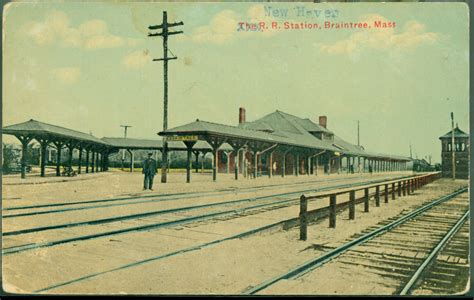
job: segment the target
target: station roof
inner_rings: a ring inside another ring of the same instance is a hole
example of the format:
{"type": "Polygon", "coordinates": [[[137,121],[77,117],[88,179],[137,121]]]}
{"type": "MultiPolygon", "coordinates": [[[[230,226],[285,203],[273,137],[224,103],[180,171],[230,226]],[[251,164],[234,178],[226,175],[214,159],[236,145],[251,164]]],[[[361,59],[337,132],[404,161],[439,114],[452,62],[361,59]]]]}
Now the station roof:
{"type": "MultiPolygon", "coordinates": [[[[162,140],[155,140],[141,139],[127,138],[105,137],[101,139],[112,147],[124,149],[148,150],[146,149],[158,150],[162,150],[163,146],[162,140]]],[[[184,143],[180,141],[168,141],[168,148],[171,150],[187,150],[187,149],[184,143]]],[[[207,142],[203,141],[197,141],[193,148],[195,150],[205,151],[208,150],[212,150],[211,146],[207,142]]],[[[220,148],[222,150],[232,150],[231,146],[227,144],[223,144],[220,148]]]]}
{"type": "MultiPolygon", "coordinates": [[[[164,136],[175,135],[184,135],[188,134],[197,135],[217,136],[228,139],[227,143],[223,143],[218,150],[230,151],[233,149],[229,144],[232,140],[253,141],[269,144],[276,144],[300,148],[324,150],[350,155],[401,160],[410,160],[410,158],[369,152],[334,135],[334,141],[321,140],[311,134],[322,127],[307,119],[302,119],[280,111],[276,111],[255,122],[244,123],[239,126],[233,126],[197,120],[191,123],[176,127],[159,133],[164,136]]],[[[47,139],[53,141],[73,142],[90,147],[106,147],[114,149],[141,149],[162,150],[162,140],[155,140],[107,137],[100,139],[92,135],[59,126],[40,122],[32,119],[28,121],[4,127],[2,133],[18,136],[27,136],[37,139],[47,139]]],[[[192,150],[207,151],[213,150],[206,141],[198,140],[192,150]]],[[[185,144],[181,141],[168,141],[170,150],[186,150],[185,144]]],[[[469,136],[456,127],[458,136],[469,136]]]]}
{"type": "Polygon", "coordinates": [[[273,144],[281,144],[289,146],[302,147],[335,151],[339,151],[338,149],[318,139],[314,138],[311,139],[306,135],[291,133],[290,132],[272,133],[261,131],[242,128],[235,126],[221,124],[198,120],[197,121],[160,132],[159,134],[164,136],[171,135],[183,135],[187,134],[198,135],[215,135],[224,137],[255,141],[273,144]]]}
{"type": "Polygon", "coordinates": [[[95,145],[102,146],[107,146],[107,143],[92,135],[62,127],[30,119],[30,120],[25,122],[3,127],[2,132],[8,134],[19,136],[31,136],[35,138],[45,138],[50,139],[54,138],[58,140],[70,140],[78,142],[83,142],[95,145]]]}
{"type": "MultiPolygon", "coordinates": [[[[455,138],[469,138],[469,134],[465,133],[464,131],[460,130],[458,126],[457,125],[455,129],[454,127],[454,134],[455,138]]],[[[444,135],[438,138],[441,139],[445,139],[452,138],[452,134],[453,130],[450,130],[449,132],[444,135]]]]}
{"type": "Polygon", "coordinates": [[[411,159],[407,157],[383,154],[365,151],[363,147],[357,146],[345,141],[339,137],[335,136],[332,132],[308,119],[304,119],[278,110],[255,121],[242,123],[237,126],[233,126],[198,120],[184,125],[169,129],[158,134],[163,136],[178,135],[199,135],[218,136],[225,138],[271,143],[297,147],[332,151],[350,155],[364,156],[371,158],[381,158],[406,161],[411,159]],[[334,136],[334,141],[323,139],[322,140],[313,135],[314,132],[325,132],[334,136]]]}
{"type": "Polygon", "coordinates": [[[323,132],[331,134],[333,133],[327,129],[313,122],[307,118],[305,119],[277,110],[276,111],[265,116],[257,120],[240,124],[238,126],[245,129],[260,130],[265,130],[271,132],[284,132],[298,134],[304,134],[308,132],[323,132]]]}

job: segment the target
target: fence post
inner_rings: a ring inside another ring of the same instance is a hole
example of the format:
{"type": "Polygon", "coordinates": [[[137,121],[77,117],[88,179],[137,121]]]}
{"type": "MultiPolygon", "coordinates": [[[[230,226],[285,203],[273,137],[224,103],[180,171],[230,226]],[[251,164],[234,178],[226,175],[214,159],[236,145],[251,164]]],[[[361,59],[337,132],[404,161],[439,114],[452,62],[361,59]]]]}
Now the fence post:
{"type": "Polygon", "coordinates": [[[384,197],[384,203],[388,203],[388,184],[385,184],[384,197]]]}
{"type": "Polygon", "coordinates": [[[369,188],[365,188],[364,191],[364,212],[369,212],[369,188]]]}
{"type": "Polygon", "coordinates": [[[380,205],[380,186],[377,185],[376,187],[375,198],[376,206],[379,207],[380,205]]]}
{"type": "Polygon", "coordinates": [[[334,194],[330,196],[330,206],[329,223],[329,227],[332,228],[336,228],[336,195],[334,194]]]}
{"type": "Polygon", "coordinates": [[[401,181],[398,181],[398,197],[401,197],[402,195],[402,190],[401,181]]]}
{"type": "Polygon", "coordinates": [[[350,220],[354,220],[355,218],[355,192],[353,189],[351,192],[350,190],[349,214],[349,218],[350,220]]]}
{"type": "Polygon", "coordinates": [[[396,199],[395,192],[395,184],[393,181],[391,191],[392,200],[395,200],[396,199]]]}
{"type": "Polygon", "coordinates": [[[300,221],[300,240],[306,241],[307,239],[307,198],[303,195],[301,195],[300,200],[300,213],[299,217],[300,221]]]}
{"type": "Polygon", "coordinates": [[[403,183],[403,189],[402,187],[403,196],[406,196],[406,191],[407,193],[406,188],[406,184],[407,186],[406,182],[408,181],[404,180],[403,183]]]}

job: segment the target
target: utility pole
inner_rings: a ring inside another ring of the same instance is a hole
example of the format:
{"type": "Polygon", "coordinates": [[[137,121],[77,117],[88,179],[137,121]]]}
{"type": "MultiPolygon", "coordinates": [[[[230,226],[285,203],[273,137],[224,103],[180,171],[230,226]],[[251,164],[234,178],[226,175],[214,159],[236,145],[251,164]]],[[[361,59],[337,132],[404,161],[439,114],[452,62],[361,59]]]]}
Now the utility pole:
{"type": "MultiPolygon", "coordinates": [[[[360,123],[358,119],[357,121],[357,144],[359,148],[360,146],[360,125],[359,127],[360,123]]],[[[360,172],[360,156],[358,156],[358,172],[360,172]]]]}
{"type": "Polygon", "coordinates": [[[412,156],[412,148],[411,141],[409,146],[410,148],[410,158],[414,158],[412,156]]]}
{"type": "MultiPolygon", "coordinates": [[[[127,138],[127,129],[133,126],[127,125],[121,125],[119,126],[124,128],[124,138],[127,138]]],[[[125,149],[122,149],[122,161],[121,168],[123,171],[124,167],[125,153],[125,149]]]]}
{"type": "Polygon", "coordinates": [[[455,151],[455,145],[454,122],[454,116],[453,112],[451,112],[452,130],[451,138],[452,138],[451,148],[452,156],[452,178],[454,181],[456,176],[455,151]]]}
{"type": "Polygon", "coordinates": [[[360,146],[360,125],[359,127],[360,123],[358,119],[357,124],[357,145],[360,146]]]}
{"type": "MultiPolygon", "coordinates": [[[[183,25],[184,22],[168,23],[167,18],[167,12],[164,10],[162,24],[148,26],[149,30],[154,30],[161,29],[161,32],[157,33],[150,33],[147,35],[151,37],[156,36],[161,36],[163,40],[163,58],[157,59],[153,59],[153,61],[163,61],[164,90],[164,99],[163,122],[163,131],[167,130],[168,124],[168,60],[177,59],[177,57],[168,57],[168,47],[167,43],[169,35],[180,34],[184,31],[169,31],[170,26],[171,27],[183,25]]],[[[163,138],[162,162],[161,171],[161,182],[166,184],[167,180],[168,156],[168,144],[166,138],[163,138]]]]}

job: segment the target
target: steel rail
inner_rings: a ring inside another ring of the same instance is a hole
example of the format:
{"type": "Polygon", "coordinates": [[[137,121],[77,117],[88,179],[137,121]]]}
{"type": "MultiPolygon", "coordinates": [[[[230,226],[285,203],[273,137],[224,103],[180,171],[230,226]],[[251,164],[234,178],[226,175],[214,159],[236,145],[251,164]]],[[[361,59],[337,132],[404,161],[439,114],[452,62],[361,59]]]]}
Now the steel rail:
{"type": "MultiPolygon", "coordinates": [[[[229,192],[229,191],[219,191],[189,192],[175,193],[152,195],[143,195],[128,197],[124,197],[105,199],[100,199],[85,201],[78,201],[63,203],[55,203],[36,205],[16,206],[12,207],[2,208],[3,211],[21,210],[30,209],[63,206],[77,205],[93,203],[97,203],[119,201],[124,201],[143,198],[163,198],[171,196],[196,195],[191,197],[201,197],[201,195],[206,196],[229,192]]],[[[344,178],[333,178],[329,180],[324,181],[318,180],[311,180],[302,182],[282,184],[276,184],[256,186],[255,187],[241,188],[236,190],[246,192],[255,190],[271,188],[275,186],[301,185],[313,183],[324,182],[342,181],[350,178],[349,176],[344,178]]],[[[399,179],[407,177],[414,175],[407,175],[399,177],[399,179]]],[[[138,202],[131,202],[134,203],[140,203],[138,202]]]]}
{"type": "Polygon", "coordinates": [[[278,222],[267,225],[247,231],[231,236],[215,240],[194,246],[189,247],[181,249],[171,252],[152,257],[138,261],[126,264],[118,267],[103,271],[87,275],[63,282],[59,283],[34,291],[34,293],[38,293],[48,291],[60,287],[68,285],[92,278],[112,272],[141,265],[146,263],[163,259],[174,256],[208,247],[212,245],[218,244],[227,241],[241,238],[252,235],[256,233],[264,231],[274,227],[282,225],[286,221],[278,221],[278,222]]]}
{"type": "MultiPolygon", "coordinates": [[[[176,220],[138,226],[109,231],[100,233],[92,234],[69,238],[47,242],[37,243],[33,243],[5,248],[2,249],[2,254],[5,255],[13,254],[30,250],[58,245],[72,242],[92,239],[136,231],[140,231],[174,226],[191,223],[197,221],[201,221],[211,219],[216,217],[220,217],[240,214],[248,210],[257,209],[270,206],[276,206],[299,201],[299,198],[293,199],[283,200],[276,202],[260,204],[243,208],[233,209],[225,211],[217,212],[195,216],[185,218],[176,220]]],[[[341,186],[358,185],[362,185],[367,184],[367,181],[355,184],[350,184],[321,188],[321,190],[328,189],[341,188],[341,186]]],[[[74,227],[73,223],[69,224],[63,224],[61,228],[74,227]]],[[[47,229],[40,228],[40,231],[47,230],[47,229]]],[[[275,195],[267,196],[268,197],[275,197],[275,195]]],[[[50,228],[54,230],[59,228],[50,228]]],[[[84,226],[88,224],[80,224],[84,226]]],[[[28,233],[34,232],[30,230],[28,233]]]]}
{"type": "Polygon", "coordinates": [[[423,262],[403,288],[399,294],[402,295],[407,295],[411,290],[422,274],[426,268],[433,260],[444,247],[448,242],[459,230],[469,216],[469,211],[466,211],[464,214],[456,223],[446,234],[443,238],[430,253],[429,255],[423,262]]]}
{"type": "Polygon", "coordinates": [[[98,272],[86,275],[69,280],[61,282],[56,283],[52,285],[34,291],[34,293],[41,293],[55,289],[65,286],[77,283],[82,281],[87,280],[107,274],[113,272],[117,271],[142,265],[151,262],[171,257],[193,251],[198,250],[230,240],[246,237],[254,234],[260,232],[279,226],[284,226],[287,220],[277,222],[253,229],[227,237],[203,243],[203,244],[192,246],[174,251],[156,256],[144,259],[126,264],[103,271],[98,272]]]}
{"type": "Polygon", "coordinates": [[[263,282],[252,288],[245,291],[243,294],[252,295],[270,286],[283,279],[297,278],[319,267],[352,248],[368,241],[402,224],[428,210],[442,203],[452,199],[460,194],[467,192],[469,188],[465,187],[450,194],[444,196],[409,213],[396,220],[378,228],[335,249],[323,255],[310,260],[296,267],[285,273],[271,279],[263,282]]]}
{"type": "MultiPolygon", "coordinates": [[[[295,191],[251,198],[247,198],[214,203],[174,208],[164,210],[152,211],[141,213],[92,220],[54,225],[22,229],[14,231],[3,232],[1,236],[10,236],[49,230],[89,225],[94,225],[115,222],[139,218],[154,216],[198,209],[229,205],[257,201],[279,197],[286,196],[296,195],[301,193],[310,191],[315,192],[319,192],[334,189],[348,188],[360,185],[365,185],[374,181],[370,181],[368,182],[358,182],[331,186],[315,189],[295,191]]],[[[288,199],[277,201],[268,204],[268,206],[284,203],[288,201],[288,199]]],[[[295,201],[299,199],[289,199],[295,201]]]]}
{"type": "MultiPolygon", "coordinates": [[[[53,210],[13,214],[1,216],[4,218],[10,218],[55,213],[60,213],[70,211],[83,210],[128,205],[157,202],[164,202],[182,199],[184,194],[189,199],[206,197],[211,196],[217,196],[221,194],[227,194],[233,191],[221,191],[217,192],[202,192],[180,193],[157,195],[149,195],[121,198],[116,198],[77,202],[62,203],[48,204],[32,206],[27,206],[8,208],[3,209],[8,211],[40,208],[62,206],[96,203],[122,201],[145,198],[152,198],[154,199],[137,201],[126,203],[115,203],[103,205],[97,205],[82,207],[77,207],[53,210]]],[[[326,183],[345,180],[349,178],[338,178],[325,181],[307,181],[299,183],[278,185],[278,186],[282,187],[290,185],[307,185],[315,183],[326,183]]],[[[272,187],[273,185],[269,186],[264,186],[254,187],[242,190],[242,192],[248,192],[256,190],[260,190],[272,187]]],[[[396,177],[396,179],[402,179],[410,177],[414,175],[408,175],[406,176],[396,177]]],[[[308,190],[301,190],[296,192],[306,192],[313,191],[313,189],[308,190]]],[[[389,179],[381,179],[385,181],[389,179]]]]}

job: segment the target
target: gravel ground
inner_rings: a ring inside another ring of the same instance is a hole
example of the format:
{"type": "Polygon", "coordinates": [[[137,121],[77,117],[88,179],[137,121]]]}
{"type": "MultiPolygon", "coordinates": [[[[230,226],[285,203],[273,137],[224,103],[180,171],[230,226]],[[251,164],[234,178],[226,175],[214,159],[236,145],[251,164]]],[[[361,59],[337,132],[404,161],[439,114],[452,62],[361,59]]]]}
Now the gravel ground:
{"type": "MultiPolygon", "coordinates": [[[[108,199],[116,197],[150,195],[155,195],[181,192],[197,192],[214,191],[222,189],[235,189],[269,185],[288,184],[319,180],[329,180],[337,178],[375,177],[383,174],[351,174],[311,175],[287,176],[283,178],[279,176],[275,176],[270,179],[266,176],[250,179],[239,176],[239,181],[234,180],[234,174],[225,174],[219,173],[216,182],[212,182],[212,175],[207,173],[192,173],[192,183],[185,184],[185,173],[170,173],[166,184],[161,184],[159,175],[154,178],[154,191],[143,191],[143,175],[137,172],[132,173],[115,170],[109,172],[89,174],[82,174],[76,177],[58,177],[51,176],[43,178],[39,177],[33,177],[21,180],[18,175],[3,177],[2,188],[2,201],[3,207],[26,205],[32,205],[62,202],[85,201],[96,199],[108,199]]],[[[397,175],[410,174],[407,172],[392,172],[397,175]]]]}

